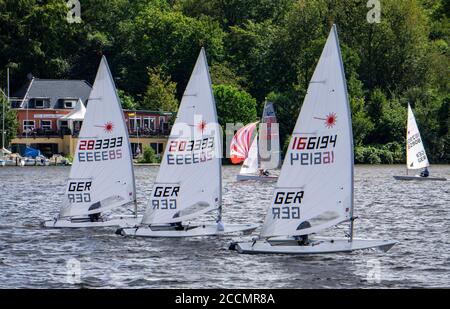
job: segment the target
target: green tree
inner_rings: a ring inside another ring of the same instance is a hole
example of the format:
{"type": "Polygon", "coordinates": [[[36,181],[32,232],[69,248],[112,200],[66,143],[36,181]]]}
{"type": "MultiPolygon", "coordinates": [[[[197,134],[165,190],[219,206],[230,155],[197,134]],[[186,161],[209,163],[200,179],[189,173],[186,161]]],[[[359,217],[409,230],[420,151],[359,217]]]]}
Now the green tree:
{"type": "Polygon", "coordinates": [[[160,67],[155,68],[148,68],[148,78],[149,80],[146,93],[142,103],[141,108],[149,110],[162,111],[167,111],[176,112],[178,109],[178,102],[175,96],[176,90],[176,84],[170,80],[170,77],[164,75],[160,67]]]}
{"type": "Polygon", "coordinates": [[[126,94],[125,93],[123,90],[119,89],[117,89],[118,95],[120,99],[121,103],[123,109],[135,110],[138,109],[138,103],[135,101],[133,97],[126,94]]]}
{"type": "Polygon", "coordinates": [[[158,67],[177,84],[177,97],[181,98],[201,47],[204,46],[211,63],[223,56],[223,43],[224,33],[218,23],[207,17],[194,18],[188,17],[179,12],[159,9],[152,6],[148,6],[140,12],[134,20],[123,27],[122,44],[127,47],[120,55],[120,61],[125,62],[127,66],[118,70],[125,72],[123,79],[127,81],[127,91],[136,95],[144,94],[147,89],[145,82],[148,73],[146,67],[158,67]]]}
{"type": "Polygon", "coordinates": [[[159,160],[155,153],[154,149],[150,146],[148,145],[144,145],[143,149],[143,153],[142,157],[138,159],[138,162],[141,163],[159,163],[159,160]]]}
{"type": "Polygon", "coordinates": [[[247,124],[255,121],[257,116],[256,111],[256,100],[243,90],[240,90],[232,86],[226,85],[213,85],[213,90],[215,98],[219,121],[219,122],[224,130],[227,123],[233,123],[231,124],[240,123],[247,124]]]}
{"type": "MultiPolygon", "coordinates": [[[[8,102],[0,90],[0,131],[4,129],[2,128],[3,112],[3,108],[5,108],[5,144],[4,142],[5,147],[8,147],[12,139],[16,137],[17,132],[19,124],[17,120],[16,112],[10,108],[8,102]]],[[[3,134],[0,134],[0,149],[3,144],[3,134]]]]}

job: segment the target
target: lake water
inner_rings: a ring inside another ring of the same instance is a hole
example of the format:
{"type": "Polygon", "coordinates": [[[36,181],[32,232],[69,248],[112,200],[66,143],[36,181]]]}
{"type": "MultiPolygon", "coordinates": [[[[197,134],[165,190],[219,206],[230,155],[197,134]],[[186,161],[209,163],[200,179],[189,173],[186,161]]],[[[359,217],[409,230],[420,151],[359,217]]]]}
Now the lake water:
{"type": "MultiPolygon", "coordinates": [[[[68,167],[0,167],[0,288],[115,288],[281,288],[384,287],[450,287],[450,182],[416,182],[396,181],[391,176],[405,173],[404,166],[357,166],[355,173],[355,215],[359,217],[355,222],[355,237],[395,239],[400,242],[385,254],[375,250],[344,254],[322,255],[305,257],[274,255],[241,255],[226,249],[231,238],[164,239],[126,238],[113,234],[115,229],[43,229],[39,224],[41,220],[52,218],[58,212],[69,171],[68,167]],[[79,283],[67,275],[80,267],[79,283]]],[[[250,182],[238,183],[234,181],[238,168],[226,166],[224,170],[224,222],[262,222],[275,184],[250,182]]],[[[137,166],[135,170],[138,196],[142,212],[159,167],[137,166]]],[[[450,165],[432,167],[431,174],[450,178],[450,165]]],[[[346,225],[328,232],[342,237],[346,225]]]]}

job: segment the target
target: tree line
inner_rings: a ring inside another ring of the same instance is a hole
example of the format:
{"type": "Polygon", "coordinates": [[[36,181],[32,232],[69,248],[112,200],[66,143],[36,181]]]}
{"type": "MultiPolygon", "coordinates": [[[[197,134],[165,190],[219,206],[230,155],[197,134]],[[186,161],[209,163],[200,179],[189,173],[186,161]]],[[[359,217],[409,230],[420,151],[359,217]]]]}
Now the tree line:
{"type": "Polygon", "coordinates": [[[221,123],[255,121],[261,113],[265,99],[274,102],[280,124],[281,144],[286,145],[298,115],[309,82],[332,24],[337,24],[352,110],[356,163],[400,163],[405,161],[406,108],[409,101],[414,111],[428,155],[433,163],[450,163],[449,121],[450,117],[449,71],[450,65],[449,41],[450,33],[449,20],[450,2],[443,0],[380,0],[380,22],[369,22],[367,18],[370,8],[365,0],[215,0],[111,0],[107,1],[81,0],[81,23],[71,23],[67,21],[68,8],[65,0],[0,0],[0,86],[5,87],[5,66],[11,66],[13,90],[25,83],[28,72],[40,78],[73,78],[93,81],[101,55],[107,56],[124,108],[176,111],[201,46],[206,48],[221,123]]]}

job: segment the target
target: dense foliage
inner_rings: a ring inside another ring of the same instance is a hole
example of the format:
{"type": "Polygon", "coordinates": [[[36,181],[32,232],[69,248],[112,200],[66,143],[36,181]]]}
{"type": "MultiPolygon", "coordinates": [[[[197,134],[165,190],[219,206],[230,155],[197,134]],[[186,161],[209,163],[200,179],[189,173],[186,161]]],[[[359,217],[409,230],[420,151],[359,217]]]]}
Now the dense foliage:
{"type": "MultiPolygon", "coordinates": [[[[78,78],[92,81],[101,55],[106,55],[127,108],[174,109],[181,97],[201,46],[206,47],[218,102],[223,102],[223,96],[233,93],[233,99],[249,101],[249,96],[257,100],[256,114],[248,112],[247,102],[227,109],[218,106],[220,119],[236,119],[245,114],[243,121],[252,121],[260,114],[266,97],[274,101],[279,116],[282,145],[286,143],[292,130],[310,79],[332,23],[337,23],[348,84],[352,109],[356,162],[385,163],[403,162],[405,158],[406,107],[408,102],[412,105],[431,163],[450,162],[449,106],[450,30],[449,24],[450,2],[445,0],[381,0],[380,23],[369,23],[366,18],[369,11],[366,0],[119,0],[102,1],[92,0],[81,0],[81,23],[68,23],[66,19],[68,9],[65,0],[0,0],[0,67],[14,66],[12,81],[15,89],[22,85],[29,72],[41,78],[78,78]]],[[[4,87],[5,70],[0,69],[0,86],[4,87]]]]}
{"type": "Polygon", "coordinates": [[[5,142],[4,144],[6,148],[14,137],[19,124],[17,120],[16,112],[10,108],[5,97],[1,91],[0,93],[0,150],[3,144],[3,134],[1,134],[3,129],[3,108],[5,111],[5,132],[4,137],[5,135],[5,142]]]}
{"type": "Polygon", "coordinates": [[[142,156],[138,159],[138,163],[159,163],[160,161],[152,147],[148,145],[144,145],[143,149],[143,153],[142,156]]]}

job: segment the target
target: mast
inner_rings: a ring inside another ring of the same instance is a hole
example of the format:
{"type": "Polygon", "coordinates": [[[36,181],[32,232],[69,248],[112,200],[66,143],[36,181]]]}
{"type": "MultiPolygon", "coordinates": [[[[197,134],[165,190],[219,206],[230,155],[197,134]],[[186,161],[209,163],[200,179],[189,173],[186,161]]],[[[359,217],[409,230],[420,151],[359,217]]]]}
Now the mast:
{"type": "MultiPolygon", "coordinates": [[[[218,211],[218,215],[216,220],[217,222],[221,222],[222,218],[222,156],[220,155],[217,161],[218,162],[219,172],[219,182],[218,211]]],[[[209,87],[211,94],[212,99],[214,103],[214,109],[213,107],[215,120],[218,122],[218,118],[216,105],[214,95],[212,88],[212,83],[209,71],[209,66],[207,61],[206,54],[204,47],[202,47],[201,50],[202,55],[204,59],[204,62],[206,67],[206,71],[209,83],[209,87]]],[[[222,136],[223,135],[219,134],[220,139],[217,142],[217,146],[220,153],[222,153],[222,139],[221,141],[222,136]]],[[[217,122],[216,125],[217,130],[220,126],[217,122]]]]}
{"type": "MultiPolygon", "coordinates": [[[[5,110],[6,112],[5,104],[3,104],[2,116],[2,151],[5,147],[5,139],[6,135],[5,128],[5,110]]],[[[9,77],[9,65],[7,68],[7,104],[10,104],[10,96],[9,77]]]]}
{"type": "Polygon", "coordinates": [[[103,60],[106,64],[107,71],[109,75],[110,79],[113,84],[115,95],[117,99],[121,113],[121,117],[126,129],[125,132],[128,143],[128,147],[130,156],[130,161],[132,177],[132,183],[134,199],[134,215],[137,216],[137,202],[136,189],[135,178],[133,162],[131,144],[129,137],[128,127],[126,124],[125,117],[122,109],[121,102],[121,101],[118,95],[116,85],[115,87],[115,82],[113,78],[108,64],[105,56],[102,56],[102,62],[103,60]]]}
{"type": "Polygon", "coordinates": [[[351,149],[350,153],[351,171],[351,197],[349,210],[350,214],[349,229],[349,242],[353,241],[354,219],[353,215],[354,209],[354,152],[353,137],[351,115],[350,106],[348,94],[348,91],[344,68],[338,37],[337,28],[335,24],[333,24],[333,29],[335,36],[335,41],[337,45],[337,49],[339,56],[339,60],[341,68],[341,72],[345,88],[345,94],[347,106],[350,135],[351,137],[350,141],[351,149]]]}
{"type": "MultiPolygon", "coordinates": [[[[407,119],[406,136],[406,144],[405,142],[406,149],[405,147],[406,155],[406,174],[408,177],[408,134],[409,120],[409,116],[407,113],[407,119]]],[[[410,105],[408,101],[408,108],[410,108],[410,105]]]]}

